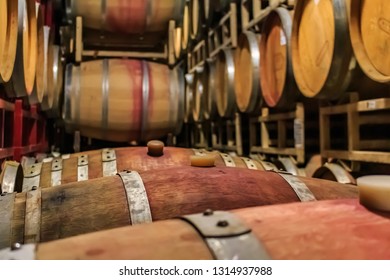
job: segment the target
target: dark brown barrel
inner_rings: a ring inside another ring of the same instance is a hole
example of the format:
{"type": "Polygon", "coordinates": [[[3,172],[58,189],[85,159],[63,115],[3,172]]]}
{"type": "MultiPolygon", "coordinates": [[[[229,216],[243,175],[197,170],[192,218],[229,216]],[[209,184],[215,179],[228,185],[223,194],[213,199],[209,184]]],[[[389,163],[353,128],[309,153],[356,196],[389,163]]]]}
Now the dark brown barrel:
{"type": "MultiPolygon", "coordinates": [[[[240,237],[246,241],[252,237],[260,243],[249,243],[258,248],[252,255],[241,256],[249,251],[244,249],[245,242],[234,249],[229,259],[234,260],[238,259],[309,260],[388,260],[390,256],[390,241],[388,237],[390,233],[390,227],[389,214],[384,212],[375,212],[368,209],[359,204],[358,199],[346,200],[323,201],[311,203],[294,203],[283,205],[276,205],[242,209],[231,211],[251,234],[241,233],[240,237]]],[[[219,259],[208,242],[207,236],[201,235],[194,225],[183,219],[173,219],[135,227],[125,227],[71,238],[38,245],[35,255],[35,259],[49,259],[56,260],[60,259],[117,260],[121,259],[126,260],[208,260],[219,259]]],[[[228,241],[239,241],[233,238],[225,238],[221,249],[225,252],[235,246],[228,241]]],[[[201,212],[198,218],[206,222],[210,216],[203,216],[201,212]]],[[[214,219],[218,219],[220,213],[213,213],[208,211],[206,215],[216,215],[214,219]]],[[[233,216],[227,219],[234,220],[233,216]]]]}
{"type": "Polygon", "coordinates": [[[236,52],[235,63],[235,77],[234,84],[237,106],[240,111],[244,113],[248,113],[252,114],[256,112],[260,114],[260,107],[262,103],[262,99],[260,87],[260,58],[259,43],[260,37],[250,31],[245,31],[240,35],[236,52]]]}
{"type": "Polygon", "coordinates": [[[235,69],[233,56],[234,56],[233,50],[225,48],[218,53],[216,62],[215,77],[216,98],[216,102],[218,111],[220,117],[225,118],[233,118],[236,111],[236,104],[234,86],[235,69]]]}
{"type": "Polygon", "coordinates": [[[43,163],[31,163],[24,167],[26,181],[15,186],[15,191],[19,192],[28,190],[34,185],[44,188],[90,179],[98,178],[115,175],[118,171],[125,170],[133,170],[141,172],[150,170],[184,166],[191,166],[191,156],[198,156],[213,155],[215,159],[214,166],[221,167],[244,168],[258,170],[269,170],[264,161],[260,160],[251,160],[247,158],[230,156],[224,153],[212,152],[207,152],[203,150],[166,147],[163,150],[163,155],[156,157],[150,156],[146,147],[131,147],[129,148],[106,149],[89,151],[64,156],[60,158],[45,159],[43,163]],[[35,174],[33,180],[29,179],[32,171],[35,174]]]}
{"type": "Polygon", "coordinates": [[[132,141],[144,141],[163,137],[170,133],[176,134],[183,118],[180,114],[183,101],[182,76],[181,70],[177,69],[171,70],[165,65],[139,60],[113,59],[107,59],[81,63],[80,68],[72,65],[67,65],[64,110],[64,120],[68,125],[69,131],[76,129],[80,130],[81,135],[88,137],[111,141],[123,142],[132,141]]]}
{"type": "MultiPolygon", "coordinates": [[[[8,207],[14,214],[11,221],[7,220],[7,224],[12,228],[12,234],[6,236],[6,240],[13,242],[26,242],[26,237],[30,242],[35,241],[43,242],[101,230],[171,218],[181,215],[190,214],[210,209],[228,210],[247,207],[296,202],[300,201],[298,195],[287,180],[282,175],[275,172],[267,172],[236,168],[218,168],[180,167],[169,169],[158,169],[139,173],[125,172],[119,175],[64,185],[58,187],[32,190],[27,193],[13,194],[11,198],[4,197],[14,202],[14,207],[8,207]],[[22,225],[33,225],[31,219],[24,217],[23,213],[29,214],[28,209],[40,209],[41,219],[37,221],[35,233],[27,237],[22,225]],[[142,190],[141,183],[146,191],[136,195],[131,192],[132,186],[138,185],[142,190]],[[137,215],[137,213],[149,213],[145,219],[137,215]],[[133,214],[133,205],[139,205],[138,211],[133,214]],[[34,203],[31,199],[35,196],[41,197],[34,203]],[[139,204],[138,198],[142,198],[143,204],[139,204]]],[[[304,183],[316,200],[326,200],[358,197],[357,188],[328,181],[309,178],[299,178],[301,184],[304,183]]],[[[291,176],[296,185],[297,177],[291,176]]],[[[8,243],[2,239],[1,244],[8,243]]],[[[8,209],[2,205],[1,209],[8,209]]],[[[4,226],[6,221],[1,221],[4,226]]],[[[0,217],[4,220],[5,215],[0,217]]]]}
{"type": "Polygon", "coordinates": [[[0,83],[7,82],[11,79],[14,67],[16,55],[18,34],[18,1],[14,0],[4,0],[0,2],[0,17],[1,21],[0,28],[0,83]]]}
{"type": "Polygon", "coordinates": [[[89,28],[114,32],[118,33],[141,34],[151,32],[158,32],[168,30],[168,20],[180,18],[182,14],[182,10],[185,0],[146,0],[142,1],[136,0],[119,1],[93,0],[85,0],[81,1],[73,0],[67,0],[67,10],[69,19],[73,19],[77,16],[82,16],[84,26],[89,28]]]}
{"type": "Polygon", "coordinates": [[[194,88],[193,83],[194,85],[194,74],[190,73],[189,73],[185,75],[185,85],[186,83],[185,90],[185,100],[184,107],[185,105],[184,122],[187,123],[192,123],[193,121],[193,115],[192,115],[194,104],[193,106],[194,100],[194,91],[193,93],[194,88]]]}
{"type": "Polygon", "coordinates": [[[277,8],[269,14],[263,24],[260,45],[260,52],[261,56],[260,63],[260,80],[262,92],[264,100],[269,107],[288,108],[292,108],[299,97],[299,92],[295,80],[293,71],[291,49],[291,41],[292,21],[290,12],[283,8],[277,8]]]}
{"type": "Polygon", "coordinates": [[[33,92],[37,63],[37,32],[36,9],[36,4],[34,0],[20,0],[18,3],[18,32],[16,58],[12,76],[9,82],[5,84],[6,92],[9,97],[23,97],[31,95],[33,92]]]}
{"type": "Polygon", "coordinates": [[[354,52],[360,66],[366,75],[377,82],[386,83],[390,82],[390,55],[387,50],[390,43],[390,20],[388,11],[390,10],[390,2],[385,0],[375,0],[370,2],[358,0],[350,0],[350,15],[349,19],[350,35],[354,52]]]}

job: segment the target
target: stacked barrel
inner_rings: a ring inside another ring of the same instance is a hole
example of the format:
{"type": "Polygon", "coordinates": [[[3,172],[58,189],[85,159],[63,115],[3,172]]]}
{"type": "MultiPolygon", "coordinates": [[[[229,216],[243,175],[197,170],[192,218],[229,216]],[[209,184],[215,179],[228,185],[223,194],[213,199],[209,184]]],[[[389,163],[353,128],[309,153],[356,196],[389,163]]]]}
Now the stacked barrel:
{"type": "Polygon", "coordinates": [[[3,84],[6,94],[10,98],[15,98],[22,99],[27,106],[32,105],[36,105],[49,116],[58,114],[60,106],[59,102],[62,91],[62,63],[59,51],[59,46],[55,46],[54,35],[54,30],[49,27],[46,21],[46,11],[44,3],[40,3],[33,0],[19,0],[17,1],[2,1],[1,14],[2,12],[2,20],[0,36],[1,77],[0,80],[3,84]]]}
{"type": "MultiPolygon", "coordinates": [[[[88,241],[112,232],[113,236],[124,230],[132,232],[131,225],[138,225],[133,229],[142,232],[142,236],[153,243],[153,238],[148,235],[158,232],[162,237],[169,226],[164,231],[157,230],[160,226],[164,229],[175,218],[204,212],[204,216],[216,216],[217,220],[228,218],[227,223],[233,222],[231,214],[226,213],[222,216],[220,211],[233,211],[239,213],[279,213],[280,209],[289,213],[293,208],[298,218],[303,212],[323,206],[331,212],[331,205],[345,210],[356,208],[357,187],[323,180],[295,176],[278,170],[275,166],[267,162],[231,156],[216,151],[210,152],[202,150],[166,147],[159,141],[150,141],[146,147],[139,147],[97,150],[68,155],[58,155],[40,160],[32,158],[20,164],[8,161],[4,167],[1,178],[0,214],[0,249],[12,246],[20,246],[28,248],[37,246],[37,252],[69,242],[80,242],[80,251],[90,246],[88,241]],[[272,208],[254,208],[250,210],[234,210],[241,208],[277,205],[272,208]],[[334,200],[334,202],[314,202],[318,200],[334,200]],[[290,203],[302,203],[302,207],[290,203]]],[[[82,256],[74,251],[74,245],[62,250],[55,250],[43,255],[37,255],[37,258],[50,259],[101,258],[97,255],[82,256]]],[[[119,251],[103,258],[115,259],[143,257],[147,259],[154,259],[162,257],[158,252],[149,252],[149,246],[142,242],[138,251],[140,255],[124,255],[119,251]]],[[[159,246],[167,252],[164,258],[187,258],[170,251],[170,245],[160,241],[159,246]]],[[[245,259],[249,257],[246,252],[236,247],[234,256],[245,259]]],[[[287,255],[274,254],[273,250],[267,250],[272,258],[288,258],[287,255]]],[[[238,216],[248,222],[247,226],[256,232],[252,219],[238,216]]],[[[252,258],[262,257],[255,245],[252,258]]],[[[207,253],[216,258],[222,258],[212,250],[207,253]]],[[[334,256],[345,257],[339,251],[333,251],[334,256]]],[[[192,258],[201,260],[205,256],[195,254],[192,258]]],[[[202,239],[198,240],[194,246],[202,246],[202,239]]],[[[107,253],[112,249],[108,246],[102,245],[107,253]]],[[[127,242],[133,242],[132,236],[140,236],[131,234],[127,242]]],[[[308,252],[307,258],[318,257],[308,252]]],[[[0,257],[8,257],[4,253],[0,250],[0,257]]],[[[179,222],[177,230],[182,230],[179,222]]],[[[338,211],[332,211],[332,217],[338,211]]],[[[290,222],[292,217],[286,217],[290,222]]],[[[284,224],[278,220],[277,224],[284,224]]],[[[293,232],[292,227],[287,230],[293,232]]],[[[248,232],[248,228],[241,233],[248,232]]]]}

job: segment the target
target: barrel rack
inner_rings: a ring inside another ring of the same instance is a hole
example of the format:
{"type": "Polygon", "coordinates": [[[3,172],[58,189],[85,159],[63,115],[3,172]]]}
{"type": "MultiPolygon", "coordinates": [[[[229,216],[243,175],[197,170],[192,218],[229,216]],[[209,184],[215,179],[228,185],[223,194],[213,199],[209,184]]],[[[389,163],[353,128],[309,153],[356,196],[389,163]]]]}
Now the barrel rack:
{"type": "MultiPolygon", "coordinates": [[[[207,59],[214,59],[217,54],[224,48],[229,48],[233,49],[237,47],[238,35],[239,28],[237,20],[238,11],[237,4],[232,1],[228,10],[215,27],[207,32],[206,38],[203,38],[193,44],[193,48],[187,53],[187,73],[193,73],[203,66],[207,59]]],[[[192,133],[195,134],[191,137],[192,143],[188,143],[188,146],[192,146],[200,148],[209,148],[239,155],[243,155],[241,121],[241,117],[238,112],[234,119],[221,119],[193,124],[192,133]]]]}
{"type": "Polygon", "coordinates": [[[39,114],[37,106],[33,105],[26,109],[23,108],[23,101],[19,99],[13,103],[0,98],[0,124],[1,128],[0,143],[0,160],[9,159],[20,161],[23,156],[46,151],[48,146],[46,135],[46,120],[39,114]]]}
{"type": "Polygon", "coordinates": [[[390,140],[389,142],[390,133],[389,129],[390,125],[390,121],[388,117],[390,112],[390,98],[382,98],[367,100],[358,100],[357,94],[351,94],[351,101],[346,104],[331,106],[321,106],[320,111],[320,138],[321,154],[323,161],[327,161],[329,158],[343,160],[351,162],[351,171],[359,171],[360,166],[359,162],[365,162],[381,164],[390,164],[390,140]],[[339,129],[345,132],[342,134],[344,142],[341,143],[337,136],[339,129]],[[335,119],[342,123],[342,127],[336,128],[334,121],[335,119]]]}
{"type": "Polygon", "coordinates": [[[108,57],[113,58],[117,57],[140,58],[166,63],[173,66],[177,61],[175,59],[172,36],[175,28],[175,20],[169,21],[168,32],[168,39],[164,40],[162,34],[153,34],[134,36],[117,36],[111,33],[109,43],[106,39],[106,34],[102,32],[90,30],[83,27],[83,21],[82,17],[76,17],[70,28],[70,37],[61,38],[69,41],[62,42],[62,45],[69,46],[70,55],[77,64],[87,59],[92,58],[99,58],[108,57]],[[161,36],[161,40],[157,39],[161,36]]]}

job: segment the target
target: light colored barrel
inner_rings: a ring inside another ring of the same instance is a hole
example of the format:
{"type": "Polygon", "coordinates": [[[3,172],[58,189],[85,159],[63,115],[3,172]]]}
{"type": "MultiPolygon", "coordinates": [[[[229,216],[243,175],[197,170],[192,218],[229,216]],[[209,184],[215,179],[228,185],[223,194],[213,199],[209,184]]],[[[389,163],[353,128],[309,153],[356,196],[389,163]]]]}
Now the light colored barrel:
{"type": "Polygon", "coordinates": [[[49,39],[44,37],[49,35],[45,30],[45,13],[44,6],[36,2],[36,10],[37,32],[37,52],[36,56],[37,56],[36,72],[35,79],[34,88],[32,92],[28,97],[28,101],[30,105],[43,103],[42,102],[45,90],[46,74],[45,64],[47,60],[47,49],[45,49],[45,42],[49,39]]]}
{"type": "Polygon", "coordinates": [[[190,21],[189,19],[190,25],[190,35],[192,40],[198,40],[200,37],[202,33],[203,21],[203,17],[202,13],[203,9],[203,1],[201,0],[190,0],[189,3],[189,13],[190,21]]]}
{"type": "Polygon", "coordinates": [[[234,86],[236,97],[237,106],[240,111],[244,113],[254,114],[256,110],[260,114],[260,107],[262,103],[262,98],[260,88],[260,55],[259,46],[260,36],[258,36],[254,33],[250,31],[245,31],[240,35],[235,60],[235,73],[234,86]]]}
{"type": "Polygon", "coordinates": [[[369,1],[353,0],[349,0],[350,10],[349,24],[350,30],[350,35],[354,52],[360,66],[367,76],[378,82],[385,83],[390,82],[390,54],[388,50],[388,47],[390,43],[390,19],[389,15],[390,7],[390,2],[385,0],[375,0],[369,1]]]}
{"type": "Polygon", "coordinates": [[[176,129],[180,126],[183,118],[180,113],[183,100],[183,76],[175,70],[170,71],[166,65],[138,60],[117,59],[88,61],[78,67],[68,64],[66,72],[64,113],[64,119],[68,126],[68,131],[79,130],[82,136],[111,141],[125,142],[136,141],[144,141],[163,137],[170,133],[177,133],[176,129]]]}
{"type": "MultiPolygon", "coordinates": [[[[184,166],[167,169],[159,169],[140,172],[138,178],[132,177],[130,182],[123,179],[129,173],[81,182],[77,182],[56,187],[32,190],[27,193],[17,194],[14,200],[18,200],[20,204],[14,203],[14,208],[10,212],[17,213],[10,223],[11,227],[20,224],[33,224],[30,217],[22,218],[19,213],[27,212],[29,198],[34,194],[38,193],[41,200],[32,203],[40,209],[41,219],[37,221],[37,241],[43,242],[127,225],[145,223],[138,220],[136,215],[131,212],[136,203],[139,207],[134,212],[150,209],[149,222],[176,217],[180,215],[203,211],[209,209],[229,210],[246,207],[297,202],[301,201],[293,187],[282,175],[274,172],[255,171],[241,168],[204,168],[184,166]],[[146,190],[136,194],[128,191],[136,188],[146,190]],[[139,197],[143,198],[143,203],[139,204],[139,197]]],[[[326,200],[358,197],[358,188],[327,181],[309,178],[293,178],[306,186],[306,191],[312,195],[314,200],[326,200]]],[[[12,240],[16,236],[23,236],[26,243],[26,230],[14,229],[4,239],[0,239],[0,244],[7,243],[5,239],[12,240]]],[[[0,200],[0,209],[4,209],[4,201],[0,200]]],[[[4,217],[9,215],[0,216],[0,222],[4,222],[4,217]]]]}
{"type": "Polygon", "coordinates": [[[234,87],[235,66],[234,65],[234,55],[233,50],[225,48],[221,50],[218,54],[216,62],[215,77],[216,98],[216,102],[218,111],[220,117],[225,118],[233,118],[236,111],[236,103],[234,87]]]}
{"type": "Polygon", "coordinates": [[[206,120],[215,120],[218,116],[218,114],[216,102],[216,97],[215,78],[216,80],[215,71],[215,60],[211,59],[207,59],[203,67],[203,69],[204,73],[207,78],[206,83],[204,89],[204,96],[205,101],[204,116],[206,120]]]}
{"type": "Polygon", "coordinates": [[[292,23],[291,12],[283,8],[277,8],[269,14],[263,24],[260,48],[261,57],[260,68],[260,77],[261,89],[264,100],[269,107],[285,108],[292,108],[299,97],[299,92],[295,80],[293,71],[291,51],[291,41],[292,23]]]}
{"type": "Polygon", "coordinates": [[[77,16],[82,16],[84,26],[89,28],[114,32],[118,33],[139,34],[151,32],[168,31],[168,23],[170,19],[176,19],[181,17],[184,0],[145,0],[141,1],[137,0],[129,0],[125,1],[115,0],[85,0],[81,1],[73,0],[67,0],[67,4],[68,18],[73,19],[77,16]]]}
{"type": "MultiPolygon", "coordinates": [[[[223,259],[236,260],[240,259],[275,260],[388,260],[390,256],[390,241],[388,237],[390,233],[389,213],[373,211],[359,204],[358,199],[344,200],[322,201],[310,203],[296,203],[241,209],[231,211],[240,222],[242,231],[239,236],[226,232],[218,237],[218,227],[209,226],[209,235],[200,233],[209,219],[218,222],[218,215],[214,220],[211,216],[219,214],[211,211],[200,213],[198,223],[193,224],[182,218],[156,222],[152,224],[133,227],[126,227],[60,240],[38,245],[32,257],[36,259],[69,260],[83,259],[92,260],[206,260],[223,259]],[[219,257],[216,253],[233,252],[228,258],[219,257]],[[254,241],[255,246],[246,246],[249,238],[254,241]],[[251,250],[254,255],[241,256],[251,250]],[[220,246],[212,246],[213,241],[220,246]]],[[[229,217],[224,224],[230,230],[234,230],[233,221],[229,217]]]]}
{"type": "Polygon", "coordinates": [[[185,75],[185,99],[184,108],[185,106],[184,113],[184,121],[185,123],[189,123],[193,122],[193,113],[194,103],[194,91],[193,93],[194,87],[194,74],[190,73],[189,73],[185,75]]]}
{"type": "Polygon", "coordinates": [[[1,0],[0,3],[0,82],[8,82],[11,78],[13,72],[16,55],[18,32],[18,1],[14,0],[1,0]]]}
{"type": "Polygon", "coordinates": [[[18,38],[15,65],[11,79],[5,86],[8,97],[24,97],[30,95],[33,91],[35,80],[37,57],[37,32],[36,9],[36,4],[34,0],[18,0],[18,38]]]}
{"type": "Polygon", "coordinates": [[[189,3],[186,3],[183,12],[182,32],[181,43],[182,52],[186,52],[189,46],[190,34],[190,27],[189,8],[189,3]]]}
{"type": "Polygon", "coordinates": [[[193,86],[194,86],[193,91],[193,112],[192,110],[193,120],[196,122],[200,122],[204,120],[204,113],[206,104],[206,97],[205,93],[207,85],[207,78],[208,80],[207,72],[206,74],[203,67],[195,72],[193,86]]]}

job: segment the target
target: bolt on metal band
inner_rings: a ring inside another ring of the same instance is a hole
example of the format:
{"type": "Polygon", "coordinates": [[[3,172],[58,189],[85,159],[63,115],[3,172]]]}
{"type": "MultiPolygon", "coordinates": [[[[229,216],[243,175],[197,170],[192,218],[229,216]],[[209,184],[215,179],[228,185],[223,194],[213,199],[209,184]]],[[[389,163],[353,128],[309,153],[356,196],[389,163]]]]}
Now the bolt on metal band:
{"type": "Polygon", "coordinates": [[[89,179],[88,161],[88,155],[80,155],[78,158],[78,181],[84,181],[89,179]]]}
{"type": "Polygon", "coordinates": [[[55,158],[57,159],[53,159],[51,167],[51,186],[58,186],[62,184],[62,177],[63,163],[63,159],[61,158],[55,158]]]}
{"type": "Polygon", "coordinates": [[[40,183],[40,176],[42,167],[42,163],[34,163],[34,164],[27,166],[24,170],[23,190],[23,192],[27,192],[31,190],[34,187],[39,187],[40,183]]]}
{"type": "Polygon", "coordinates": [[[257,170],[258,170],[258,169],[255,163],[252,159],[245,157],[241,157],[241,158],[244,162],[248,169],[257,170]]]}
{"type": "Polygon", "coordinates": [[[232,157],[228,154],[224,153],[220,153],[221,156],[224,162],[227,167],[236,167],[236,165],[232,157]]]}
{"type": "Polygon", "coordinates": [[[103,149],[102,152],[102,162],[103,176],[105,177],[109,176],[113,176],[117,174],[117,168],[116,155],[115,150],[111,149],[103,149]]]}
{"type": "Polygon", "coordinates": [[[238,217],[230,212],[220,211],[213,212],[212,210],[208,210],[202,214],[187,215],[179,218],[193,226],[204,239],[215,259],[220,260],[266,260],[270,259],[268,253],[263,245],[255,236],[251,231],[251,229],[244,225],[238,217]]]}

